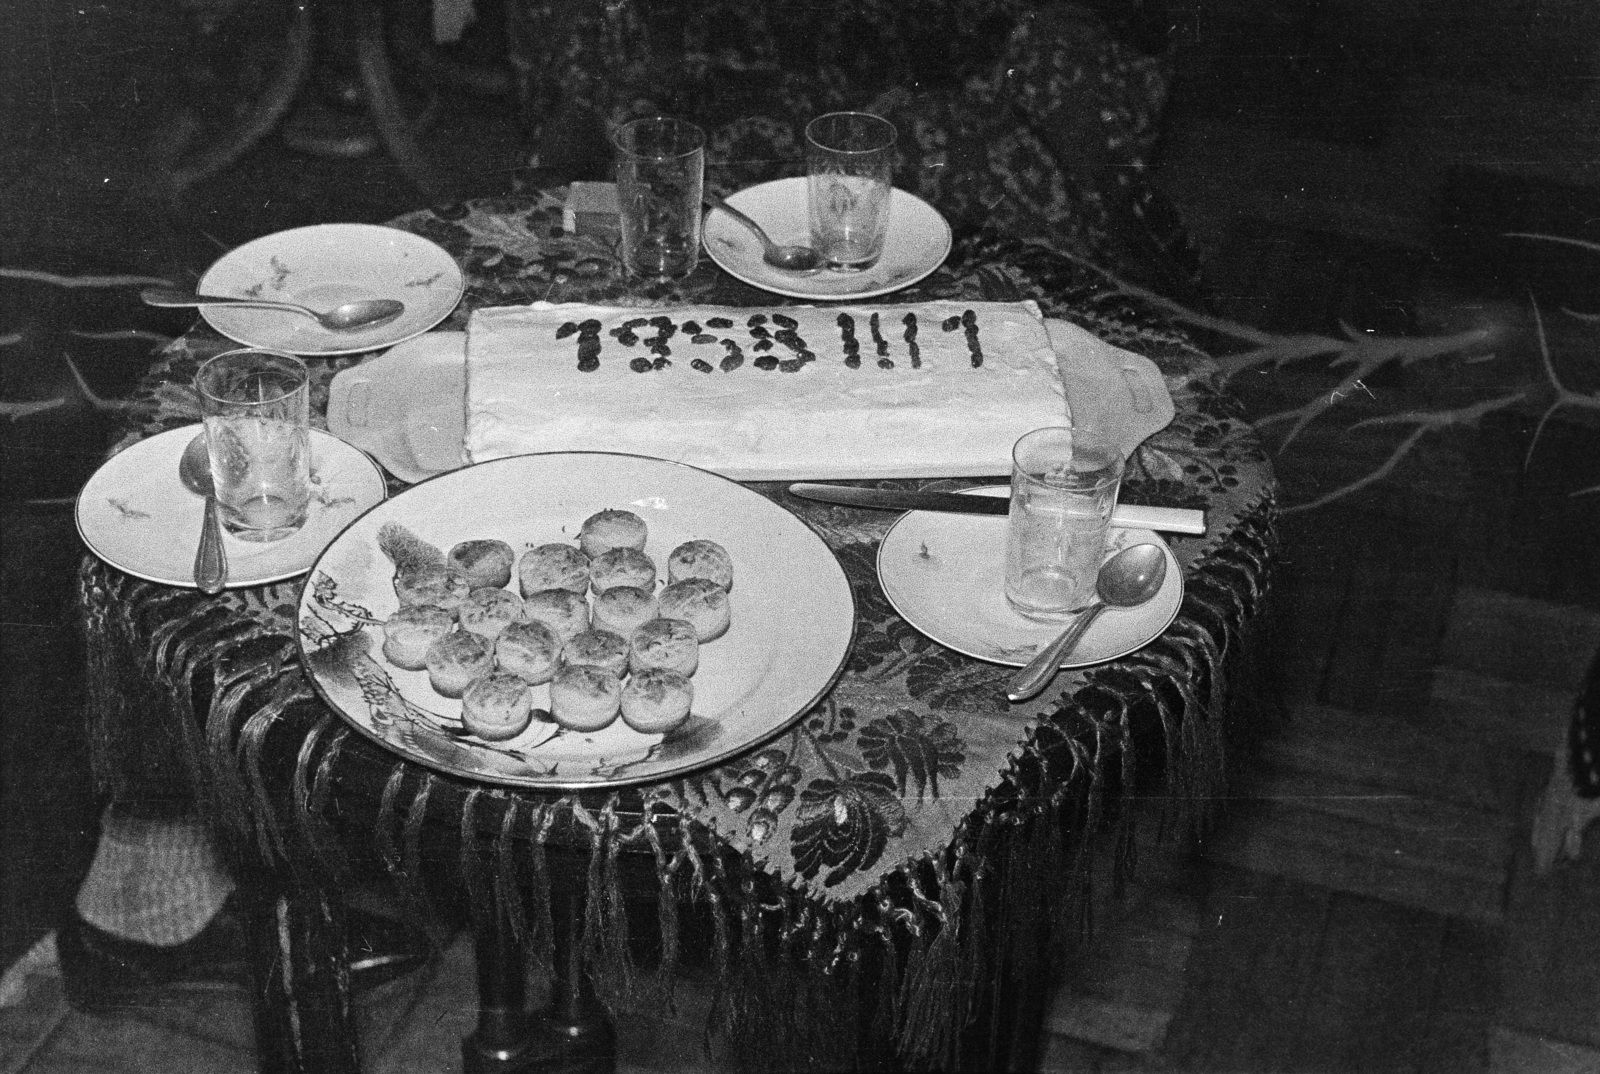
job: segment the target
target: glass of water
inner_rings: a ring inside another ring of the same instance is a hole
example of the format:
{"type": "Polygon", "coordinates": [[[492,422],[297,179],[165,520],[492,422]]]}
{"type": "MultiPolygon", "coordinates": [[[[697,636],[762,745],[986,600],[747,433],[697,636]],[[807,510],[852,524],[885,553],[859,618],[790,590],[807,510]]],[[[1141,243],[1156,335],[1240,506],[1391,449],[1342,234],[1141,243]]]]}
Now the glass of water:
{"type": "Polygon", "coordinates": [[[892,173],[897,132],[892,123],[878,116],[859,112],[837,112],[816,117],[806,128],[808,210],[811,241],[831,270],[854,273],[872,267],[881,256],[889,222],[892,173]]]}
{"type": "Polygon", "coordinates": [[[692,123],[668,117],[649,117],[624,123],[614,133],[623,263],[629,274],[657,280],[674,279],[689,275],[697,265],[701,231],[705,132],[692,123]]]}
{"type": "Polygon", "coordinates": [[[1114,449],[1086,439],[1076,442],[1072,428],[1053,427],[1034,430],[1020,438],[1013,450],[1013,467],[1005,566],[1005,596],[1012,607],[1026,617],[1045,620],[1063,619],[1085,608],[1095,598],[1097,577],[1104,555],[1105,539],[1123,471],[1123,459],[1114,449]]]}
{"type": "Polygon", "coordinates": [[[251,348],[227,351],[203,363],[194,380],[200,398],[215,493],[225,529],[242,540],[262,542],[278,540],[295,533],[306,521],[310,498],[309,377],[305,365],[292,354],[251,348]]]}

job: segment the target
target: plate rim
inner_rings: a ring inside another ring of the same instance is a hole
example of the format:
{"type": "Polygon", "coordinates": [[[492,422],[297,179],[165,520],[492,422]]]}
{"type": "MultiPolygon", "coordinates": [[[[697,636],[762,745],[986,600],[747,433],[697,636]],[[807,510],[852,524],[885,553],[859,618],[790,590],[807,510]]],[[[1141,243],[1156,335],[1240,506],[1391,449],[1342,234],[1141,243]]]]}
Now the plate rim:
{"type": "Polygon", "coordinates": [[[297,656],[316,694],[345,724],[382,749],[431,770],[493,786],[508,786],[544,792],[573,792],[621,789],[679,779],[717,767],[734,757],[757,749],[791,729],[835,686],[847,668],[859,627],[859,608],[850,579],[836,553],[818,533],[793,511],[732,479],[690,464],[632,453],[592,451],[531,452],[497,458],[428,477],[360,513],[329,541],[306,574],[296,598],[294,631],[297,656]],[[794,713],[758,735],[709,756],[688,761],[661,773],[601,780],[517,779],[454,767],[437,760],[404,751],[374,733],[346,711],[325,690],[321,677],[311,668],[305,648],[306,642],[299,625],[307,590],[317,566],[348,531],[373,512],[432,481],[450,479],[468,471],[534,457],[564,457],[601,456],[639,460],[694,472],[732,485],[791,516],[803,532],[820,545],[840,580],[849,609],[849,630],[832,673],[794,713]]]}
{"type": "MultiPolygon", "coordinates": [[[[421,245],[436,250],[453,275],[450,285],[454,292],[454,298],[441,316],[413,331],[376,342],[334,350],[290,351],[300,358],[329,358],[365,353],[394,346],[426,333],[449,317],[459,304],[465,292],[465,277],[460,265],[450,253],[437,243],[411,231],[382,224],[336,221],[288,228],[253,238],[227,251],[208,266],[195,285],[196,292],[205,293],[208,281],[219,266],[251,247],[296,234],[334,229],[349,229],[397,233],[421,245]]],[[[210,308],[202,306],[199,310],[201,317],[213,331],[243,346],[270,349],[284,349],[273,344],[242,338],[246,333],[226,329],[213,320],[210,308]]]]}
{"type": "MultiPolygon", "coordinates": [[[[115,570],[150,583],[185,589],[199,589],[192,578],[187,581],[177,581],[135,569],[113,559],[92,542],[83,529],[83,505],[91,483],[104,468],[119,457],[144,445],[177,433],[192,437],[203,425],[197,424],[178,426],[138,440],[105,459],[80,489],[74,503],[73,520],[79,538],[89,552],[115,570]]],[[[371,468],[379,488],[379,499],[356,516],[360,517],[389,499],[387,482],[382,468],[369,453],[325,430],[310,428],[313,439],[323,437],[354,453],[371,468]]],[[[224,590],[242,589],[288,581],[309,573],[310,564],[306,567],[284,573],[275,573],[266,577],[237,580],[230,574],[224,590]]]]}
{"type": "MultiPolygon", "coordinates": [[[[1057,670],[1074,670],[1102,665],[1137,652],[1159,638],[1176,618],[1181,609],[1186,590],[1182,568],[1168,542],[1156,532],[1142,527],[1115,526],[1115,528],[1140,537],[1160,546],[1168,560],[1168,576],[1176,581],[1176,599],[1171,614],[1143,640],[1118,652],[1090,660],[1069,660],[1062,663],[1057,670]]],[[[942,512],[922,511],[907,511],[901,513],[888,528],[879,544],[874,565],[880,592],[898,615],[921,634],[938,645],[971,658],[1002,667],[1024,667],[1028,661],[1001,660],[952,643],[934,635],[909,614],[894,597],[884,579],[884,550],[894,532],[912,514],[938,517],[942,512]]],[[[1009,490],[1006,485],[988,485],[959,490],[960,494],[998,496],[1000,490],[1009,490]]]]}
{"type": "MultiPolygon", "coordinates": [[[[730,275],[758,289],[788,297],[819,302],[852,302],[891,294],[916,284],[938,269],[948,257],[953,246],[953,232],[947,219],[929,202],[912,192],[899,187],[891,187],[891,199],[909,199],[922,205],[941,223],[943,232],[942,251],[924,268],[920,268],[912,275],[890,286],[855,291],[845,294],[822,293],[797,287],[785,288],[743,272],[721,257],[711,244],[706,229],[702,227],[701,245],[711,260],[730,275]]],[[[774,179],[743,188],[725,198],[736,210],[749,211],[737,200],[750,192],[790,183],[805,183],[804,176],[774,179]]]]}

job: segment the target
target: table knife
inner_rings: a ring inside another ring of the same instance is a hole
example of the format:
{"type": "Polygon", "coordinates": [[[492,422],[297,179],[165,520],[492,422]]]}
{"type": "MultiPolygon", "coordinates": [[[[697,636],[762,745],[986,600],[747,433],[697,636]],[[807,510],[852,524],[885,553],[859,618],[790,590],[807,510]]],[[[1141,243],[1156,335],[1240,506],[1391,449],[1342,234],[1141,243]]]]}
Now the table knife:
{"type": "MultiPolygon", "coordinates": [[[[1007,515],[1010,499],[1006,496],[972,495],[954,492],[874,489],[809,483],[795,483],[788,486],[791,494],[818,501],[857,507],[891,510],[922,510],[977,514],[1007,515]]],[[[1112,525],[1192,535],[1204,534],[1206,526],[1204,512],[1200,510],[1142,506],[1118,503],[1112,512],[1112,525]]]]}

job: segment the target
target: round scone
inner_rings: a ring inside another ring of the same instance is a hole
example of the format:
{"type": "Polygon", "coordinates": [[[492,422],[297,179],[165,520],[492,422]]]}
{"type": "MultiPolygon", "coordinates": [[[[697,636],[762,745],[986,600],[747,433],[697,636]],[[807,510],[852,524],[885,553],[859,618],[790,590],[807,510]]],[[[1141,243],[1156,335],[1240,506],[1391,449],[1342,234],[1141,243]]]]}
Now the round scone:
{"type": "Polygon", "coordinates": [[[618,715],[622,686],[620,678],[608,669],[591,665],[574,664],[564,666],[558,670],[550,685],[551,713],[555,723],[566,729],[586,732],[599,730],[609,725],[618,715]]]}
{"type": "Polygon", "coordinates": [[[524,619],[541,622],[550,627],[563,642],[589,627],[589,610],[587,602],[581,594],[565,589],[551,589],[535,592],[527,596],[523,604],[524,619]]]}
{"type": "Polygon", "coordinates": [[[515,737],[528,727],[532,718],[532,690],[529,684],[516,675],[496,671],[477,679],[466,690],[462,698],[462,720],[468,732],[488,741],[502,741],[515,737]]]}
{"type": "Polygon", "coordinates": [[[692,578],[705,578],[715,583],[726,591],[731,589],[733,577],[733,564],[730,555],[721,545],[709,540],[691,540],[677,546],[668,557],[667,568],[667,579],[669,584],[692,578]]]}
{"type": "Polygon", "coordinates": [[[457,569],[440,564],[432,564],[396,574],[394,581],[394,588],[402,608],[417,605],[433,605],[453,613],[470,592],[471,585],[466,576],[457,569]]]}
{"type": "Polygon", "coordinates": [[[570,545],[558,543],[550,543],[535,547],[524,554],[518,568],[519,586],[524,597],[542,590],[563,589],[581,594],[586,592],[590,582],[590,559],[582,552],[570,545]]]}
{"type": "Polygon", "coordinates": [[[515,552],[511,545],[503,541],[492,539],[476,539],[458,543],[450,551],[447,558],[448,565],[456,568],[466,575],[473,588],[488,587],[504,587],[509,583],[515,561],[515,552]]]}
{"type": "Polygon", "coordinates": [[[689,678],[681,673],[664,668],[648,668],[633,674],[624,685],[621,696],[621,716],[628,726],[641,733],[658,734],[672,730],[688,718],[693,700],[693,687],[689,678]]]}
{"type": "Polygon", "coordinates": [[[444,635],[433,642],[427,651],[425,663],[433,690],[445,697],[460,698],[472,682],[493,670],[494,658],[489,643],[479,636],[467,631],[458,630],[444,635]]]}
{"type": "Polygon", "coordinates": [[[604,667],[620,677],[627,673],[630,648],[628,640],[622,636],[607,630],[589,629],[578,634],[567,641],[562,649],[561,660],[563,665],[579,664],[604,667]]]}
{"type": "Polygon", "coordinates": [[[539,685],[551,680],[559,664],[562,642],[548,626],[539,621],[521,621],[508,625],[494,641],[494,655],[496,664],[501,671],[515,675],[531,685],[539,685]]]}
{"type": "Polygon", "coordinates": [[[643,551],[630,547],[618,547],[609,550],[592,559],[590,573],[591,583],[595,593],[599,594],[617,586],[626,586],[653,591],[658,573],[654,563],[643,551]]]}
{"type": "Polygon", "coordinates": [[[454,618],[450,612],[432,605],[414,605],[401,608],[384,622],[383,656],[392,664],[405,670],[421,670],[425,665],[427,652],[432,643],[452,630],[454,618]]]}
{"type": "Polygon", "coordinates": [[[731,607],[727,592],[713,581],[703,578],[690,578],[668,585],[658,597],[663,618],[679,619],[689,622],[695,629],[698,640],[703,643],[716,639],[726,632],[731,622],[731,607]]]}
{"type": "Polygon", "coordinates": [[[683,619],[658,618],[645,623],[634,631],[630,639],[629,668],[636,674],[649,668],[665,668],[676,671],[687,677],[693,675],[698,667],[698,642],[694,626],[683,619]]]}
{"type": "Polygon", "coordinates": [[[636,628],[657,617],[659,613],[659,603],[653,592],[633,586],[614,586],[601,593],[594,599],[591,616],[592,627],[608,630],[629,638],[636,628]]]}
{"type": "Polygon", "coordinates": [[[580,532],[580,547],[592,559],[614,548],[627,547],[642,551],[647,541],[648,529],[643,519],[635,513],[623,510],[607,509],[594,514],[583,522],[580,532]]]}
{"type": "Polygon", "coordinates": [[[472,590],[457,610],[457,617],[463,629],[473,632],[491,641],[498,636],[505,627],[522,618],[523,601],[506,589],[494,587],[481,587],[472,590]]]}

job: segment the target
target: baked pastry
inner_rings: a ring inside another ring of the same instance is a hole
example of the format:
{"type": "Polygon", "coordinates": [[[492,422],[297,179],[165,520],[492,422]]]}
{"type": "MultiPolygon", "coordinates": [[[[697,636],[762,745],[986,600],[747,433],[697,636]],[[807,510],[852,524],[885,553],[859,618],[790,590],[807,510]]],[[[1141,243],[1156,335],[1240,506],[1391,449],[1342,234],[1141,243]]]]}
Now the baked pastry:
{"type": "Polygon", "coordinates": [[[624,637],[607,630],[591,629],[579,633],[567,641],[562,649],[561,660],[563,665],[579,664],[604,667],[620,677],[627,674],[629,655],[629,641],[624,637]]]}
{"type": "Polygon", "coordinates": [[[715,583],[726,591],[731,589],[733,577],[733,564],[730,555],[721,545],[709,540],[691,540],[679,545],[670,553],[667,563],[667,579],[669,584],[692,578],[705,578],[715,583]]]}
{"type": "Polygon", "coordinates": [[[523,603],[523,614],[525,619],[539,621],[550,627],[563,642],[589,627],[589,606],[581,594],[565,589],[548,589],[535,592],[527,596],[523,603]]]}
{"type": "Polygon", "coordinates": [[[670,731],[688,718],[693,700],[693,687],[689,677],[667,668],[649,668],[633,674],[623,686],[620,703],[622,720],[632,729],[647,734],[658,734],[670,731]]]}
{"type": "Polygon", "coordinates": [[[494,641],[494,653],[496,665],[501,671],[515,675],[532,686],[549,682],[558,667],[563,642],[545,623],[535,621],[524,621],[509,624],[494,641]]]}
{"type": "Polygon", "coordinates": [[[593,559],[614,548],[627,547],[642,551],[647,541],[648,529],[643,519],[635,513],[623,510],[607,509],[594,514],[584,521],[580,530],[580,548],[593,559]]]}
{"type": "Polygon", "coordinates": [[[384,622],[383,657],[397,667],[408,670],[420,670],[424,667],[428,650],[434,641],[450,632],[454,624],[454,616],[444,609],[430,605],[415,605],[401,608],[384,622]]]}
{"type": "Polygon", "coordinates": [[[666,668],[687,676],[692,676],[698,667],[698,642],[694,625],[681,619],[658,618],[645,623],[634,631],[630,638],[629,667],[635,673],[651,668],[666,668]]]}
{"type": "Polygon", "coordinates": [[[607,589],[594,598],[591,614],[592,627],[608,630],[626,637],[630,637],[635,629],[659,615],[659,603],[653,592],[633,586],[619,585],[607,589]]]}
{"type": "Polygon", "coordinates": [[[515,553],[512,547],[504,541],[489,539],[478,539],[458,543],[449,552],[447,563],[465,574],[473,588],[486,587],[504,587],[509,583],[515,560],[515,553]]]}
{"type": "Polygon", "coordinates": [[[519,585],[524,598],[540,590],[563,589],[581,594],[586,592],[590,583],[590,564],[587,555],[570,545],[558,543],[551,543],[535,547],[524,554],[518,568],[519,585]]]}
{"type": "Polygon", "coordinates": [[[491,641],[498,636],[505,627],[522,618],[523,602],[518,596],[506,589],[487,586],[473,589],[457,610],[457,618],[462,628],[477,634],[491,641]]]}
{"type": "Polygon", "coordinates": [[[686,620],[694,627],[699,641],[703,643],[713,640],[725,633],[731,623],[731,607],[727,592],[713,581],[703,578],[690,578],[668,585],[658,597],[663,618],[686,620]]]}
{"type": "Polygon", "coordinates": [[[397,573],[394,580],[395,593],[402,607],[418,605],[435,605],[453,613],[470,592],[471,586],[467,578],[458,570],[442,564],[432,564],[397,573]]]}
{"type": "Polygon", "coordinates": [[[532,718],[532,690],[529,684],[518,676],[502,672],[488,674],[472,682],[462,697],[462,721],[469,732],[487,741],[502,741],[515,737],[528,727],[532,718]]]}
{"type": "Polygon", "coordinates": [[[586,732],[597,731],[609,725],[618,716],[622,686],[620,678],[608,669],[591,665],[574,664],[565,666],[558,670],[550,685],[551,713],[555,722],[565,729],[586,732]]]}
{"type": "Polygon", "coordinates": [[[658,572],[654,563],[645,553],[635,548],[626,546],[613,548],[592,558],[590,568],[590,580],[595,593],[599,594],[615,586],[629,586],[653,592],[658,572]]]}
{"type": "Polygon", "coordinates": [[[468,631],[456,630],[437,638],[430,646],[424,659],[432,688],[443,697],[460,698],[471,683],[494,669],[494,657],[488,641],[468,631]]]}

